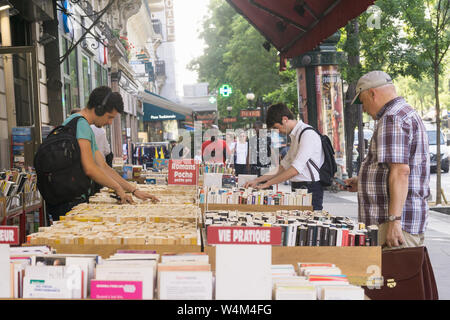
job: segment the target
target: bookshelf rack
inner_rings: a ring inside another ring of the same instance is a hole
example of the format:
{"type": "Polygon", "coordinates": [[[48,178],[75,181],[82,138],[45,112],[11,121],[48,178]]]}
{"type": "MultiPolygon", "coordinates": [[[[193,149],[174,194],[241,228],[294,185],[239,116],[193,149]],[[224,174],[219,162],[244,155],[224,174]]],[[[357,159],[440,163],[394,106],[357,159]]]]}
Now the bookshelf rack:
{"type": "Polygon", "coordinates": [[[26,230],[27,214],[32,212],[39,211],[39,226],[45,226],[45,219],[42,200],[38,191],[32,191],[30,192],[22,192],[13,196],[1,197],[0,200],[0,217],[1,225],[9,225],[13,223],[13,219],[18,218],[19,220],[19,235],[20,245],[26,242],[26,230]]]}

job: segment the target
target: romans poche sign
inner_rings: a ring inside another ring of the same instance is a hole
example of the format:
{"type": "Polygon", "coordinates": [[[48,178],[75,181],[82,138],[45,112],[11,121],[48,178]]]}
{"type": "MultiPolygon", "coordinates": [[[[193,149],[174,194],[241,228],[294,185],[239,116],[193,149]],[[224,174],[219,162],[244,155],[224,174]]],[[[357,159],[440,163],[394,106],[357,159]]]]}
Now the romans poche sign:
{"type": "Polygon", "coordinates": [[[0,244],[4,244],[17,245],[19,244],[19,230],[17,226],[0,226],[0,244]]]}
{"type": "Polygon", "coordinates": [[[196,185],[198,180],[199,170],[199,163],[192,159],[180,160],[173,160],[169,160],[168,177],[168,185],[196,185]]]}
{"type": "Polygon", "coordinates": [[[234,227],[212,226],[208,226],[207,231],[207,238],[208,244],[244,244],[267,245],[281,245],[281,227],[234,227]]]}

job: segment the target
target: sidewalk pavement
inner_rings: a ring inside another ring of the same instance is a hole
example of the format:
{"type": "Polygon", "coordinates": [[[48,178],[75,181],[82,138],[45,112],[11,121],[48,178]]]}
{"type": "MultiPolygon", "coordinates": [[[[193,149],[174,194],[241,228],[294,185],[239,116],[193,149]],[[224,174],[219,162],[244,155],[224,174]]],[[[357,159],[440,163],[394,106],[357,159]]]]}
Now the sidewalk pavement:
{"type": "MultiPolygon", "coordinates": [[[[430,210],[429,214],[428,225],[425,234],[425,244],[428,250],[433,268],[438,288],[440,300],[450,300],[450,275],[449,271],[450,263],[450,215],[445,214],[430,210]]],[[[357,220],[358,214],[358,207],[356,193],[341,191],[335,193],[326,191],[324,195],[324,201],[323,205],[324,209],[334,215],[340,215],[349,217],[357,220]]]]}

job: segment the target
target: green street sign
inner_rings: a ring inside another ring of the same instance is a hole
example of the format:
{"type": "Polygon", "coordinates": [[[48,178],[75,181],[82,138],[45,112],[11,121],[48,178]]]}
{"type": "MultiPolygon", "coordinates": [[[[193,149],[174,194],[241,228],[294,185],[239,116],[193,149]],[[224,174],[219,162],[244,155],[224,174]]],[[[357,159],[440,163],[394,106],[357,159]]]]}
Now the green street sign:
{"type": "Polygon", "coordinates": [[[232,93],[232,87],[230,85],[226,84],[225,84],[221,86],[219,90],[220,95],[222,95],[224,97],[229,97],[232,93]]]}

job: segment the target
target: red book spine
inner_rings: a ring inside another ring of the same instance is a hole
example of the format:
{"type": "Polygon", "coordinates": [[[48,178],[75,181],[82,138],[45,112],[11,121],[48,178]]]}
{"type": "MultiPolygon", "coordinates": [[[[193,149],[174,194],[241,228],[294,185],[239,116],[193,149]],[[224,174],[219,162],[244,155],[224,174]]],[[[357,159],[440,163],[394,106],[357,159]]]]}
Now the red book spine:
{"type": "Polygon", "coordinates": [[[349,230],[343,229],[342,230],[342,246],[349,246],[349,230]]]}

